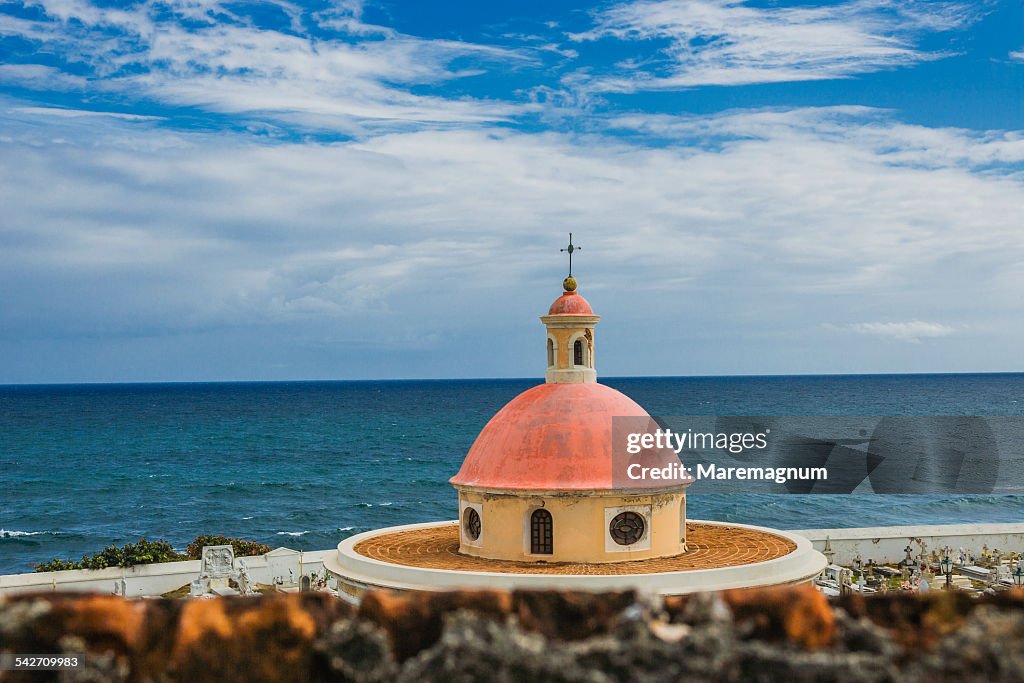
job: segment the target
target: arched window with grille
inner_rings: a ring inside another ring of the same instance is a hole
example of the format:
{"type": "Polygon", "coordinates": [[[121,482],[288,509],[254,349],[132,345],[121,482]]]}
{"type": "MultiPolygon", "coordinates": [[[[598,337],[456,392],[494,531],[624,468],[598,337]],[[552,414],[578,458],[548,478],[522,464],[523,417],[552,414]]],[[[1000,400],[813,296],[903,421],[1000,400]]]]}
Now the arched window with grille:
{"type": "Polygon", "coordinates": [[[579,367],[584,367],[584,343],[582,339],[577,339],[574,344],[574,366],[579,367]]]}
{"type": "Polygon", "coordinates": [[[547,366],[552,368],[555,364],[555,345],[553,340],[549,337],[547,340],[547,366]]]}
{"type": "Polygon", "coordinates": [[[549,511],[542,508],[534,511],[531,516],[530,523],[531,554],[553,554],[553,530],[552,517],[549,511]]]}

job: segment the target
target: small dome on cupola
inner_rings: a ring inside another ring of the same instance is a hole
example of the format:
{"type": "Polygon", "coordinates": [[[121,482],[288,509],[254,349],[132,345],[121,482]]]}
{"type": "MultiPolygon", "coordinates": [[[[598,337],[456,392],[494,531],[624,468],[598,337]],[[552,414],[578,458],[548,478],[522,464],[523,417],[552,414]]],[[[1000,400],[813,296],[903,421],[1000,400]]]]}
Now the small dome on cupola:
{"type": "Polygon", "coordinates": [[[562,295],[553,302],[549,308],[548,315],[594,315],[593,311],[590,305],[583,296],[574,291],[565,291],[562,295]]]}

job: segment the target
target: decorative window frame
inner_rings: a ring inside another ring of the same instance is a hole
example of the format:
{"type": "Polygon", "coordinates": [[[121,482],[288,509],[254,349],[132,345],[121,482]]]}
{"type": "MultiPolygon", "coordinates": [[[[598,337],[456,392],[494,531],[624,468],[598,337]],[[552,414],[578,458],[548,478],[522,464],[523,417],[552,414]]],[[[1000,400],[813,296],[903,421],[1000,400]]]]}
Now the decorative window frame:
{"type": "Polygon", "coordinates": [[[603,530],[605,541],[605,552],[612,553],[633,552],[651,549],[652,515],[652,505],[630,505],[605,508],[603,530]],[[609,529],[612,520],[622,512],[633,512],[641,516],[644,522],[644,534],[636,543],[627,546],[619,545],[611,535],[609,529]]]}
{"type": "MultiPolygon", "coordinates": [[[[548,369],[558,369],[559,351],[559,346],[558,341],[553,335],[549,334],[547,336],[548,343],[552,351],[552,363],[547,366],[548,369]]],[[[547,354],[547,347],[546,352],[547,354]]]]}
{"type": "Polygon", "coordinates": [[[523,518],[523,552],[525,556],[536,558],[551,558],[554,553],[534,553],[532,541],[532,521],[534,513],[539,510],[545,510],[551,516],[552,534],[552,549],[554,550],[555,543],[554,532],[554,528],[555,516],[542,500],[541,502],[532,502],[528,505],[523,518]]]}
{"type": "Polygon", "coordinates": [[[593,362],[590,343],[586,336],[586,331],[580,331],[575,333],[569,338],[567,347],[568,357],[568,367],[571,369],[593,369],[593,362]],[[582,341],[583,357],[583,365],[575,365],[575,357],[574,348],[577,340],[582,341]]]}
{"type": "Polygon", "coordinates": [[[679,538],[683,551],[687,550],[686,543],[686,496],[685,493],[681,496],[679,503],[679,521],[680,525],[679,532],[679,538]]]}
{"type": "Polygon", "coordinates": [[[482,547],[486,532],[484,516],[481,503],[463,502],[461,506],[458,520],[460,541],[464,546],[478,547],[482,547]],[[481,526],[481,532],[477,539],[471,539],[465,531],[465,515],[467,509],[474,509],[480,518],[481,526]]]}

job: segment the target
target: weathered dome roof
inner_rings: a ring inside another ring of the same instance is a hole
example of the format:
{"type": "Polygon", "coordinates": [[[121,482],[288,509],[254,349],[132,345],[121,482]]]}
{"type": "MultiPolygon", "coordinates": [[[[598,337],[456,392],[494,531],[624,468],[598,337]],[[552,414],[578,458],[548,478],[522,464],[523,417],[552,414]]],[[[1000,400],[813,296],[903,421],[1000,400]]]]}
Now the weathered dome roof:
{"type": "MultiPolygon", "coordinates": [[[[498,412],[483,429],[468,453],[458,474],[450,480],[452,484],[492,489],[549,490],[660,489],[673,487],[673,482],[653,480],[634,480],[624,486],[619,475],[618,485],[613,477],[613,417],[650,417],[644,409],[627,396],[607,386],[596,383],[545,383],[521,393],[498,412]]],[[[680,461],[671,448],[656,452],[654,459],[648,450],[643,461],[645,466],[663,466],[680,461]]]]}
{"type": "Polygon", "coordinates": [[[549,309],[548,315],[594,315],[593,311],[591,307],[584,297],[574,291],[565,291],[560,297],[553,302],[549,309]]]}

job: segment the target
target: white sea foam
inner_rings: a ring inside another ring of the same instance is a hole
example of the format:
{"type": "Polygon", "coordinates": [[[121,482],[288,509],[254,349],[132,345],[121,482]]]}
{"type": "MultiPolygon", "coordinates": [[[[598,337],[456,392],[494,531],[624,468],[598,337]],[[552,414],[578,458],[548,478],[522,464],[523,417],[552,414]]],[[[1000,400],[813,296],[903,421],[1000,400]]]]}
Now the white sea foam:
{"type": "Polygon", "coordinates": [[[47,534],[54,532],[41,531],[35,532],[0,529],[0,538],[9,538],[40,535],[47,534]]]}
{"type": "Polygon", "coordinates": [[[310,532],[306,531],[290,532],[277,532],[277,535],[285,535],[295,537],[304,535],[310,532]]]}

